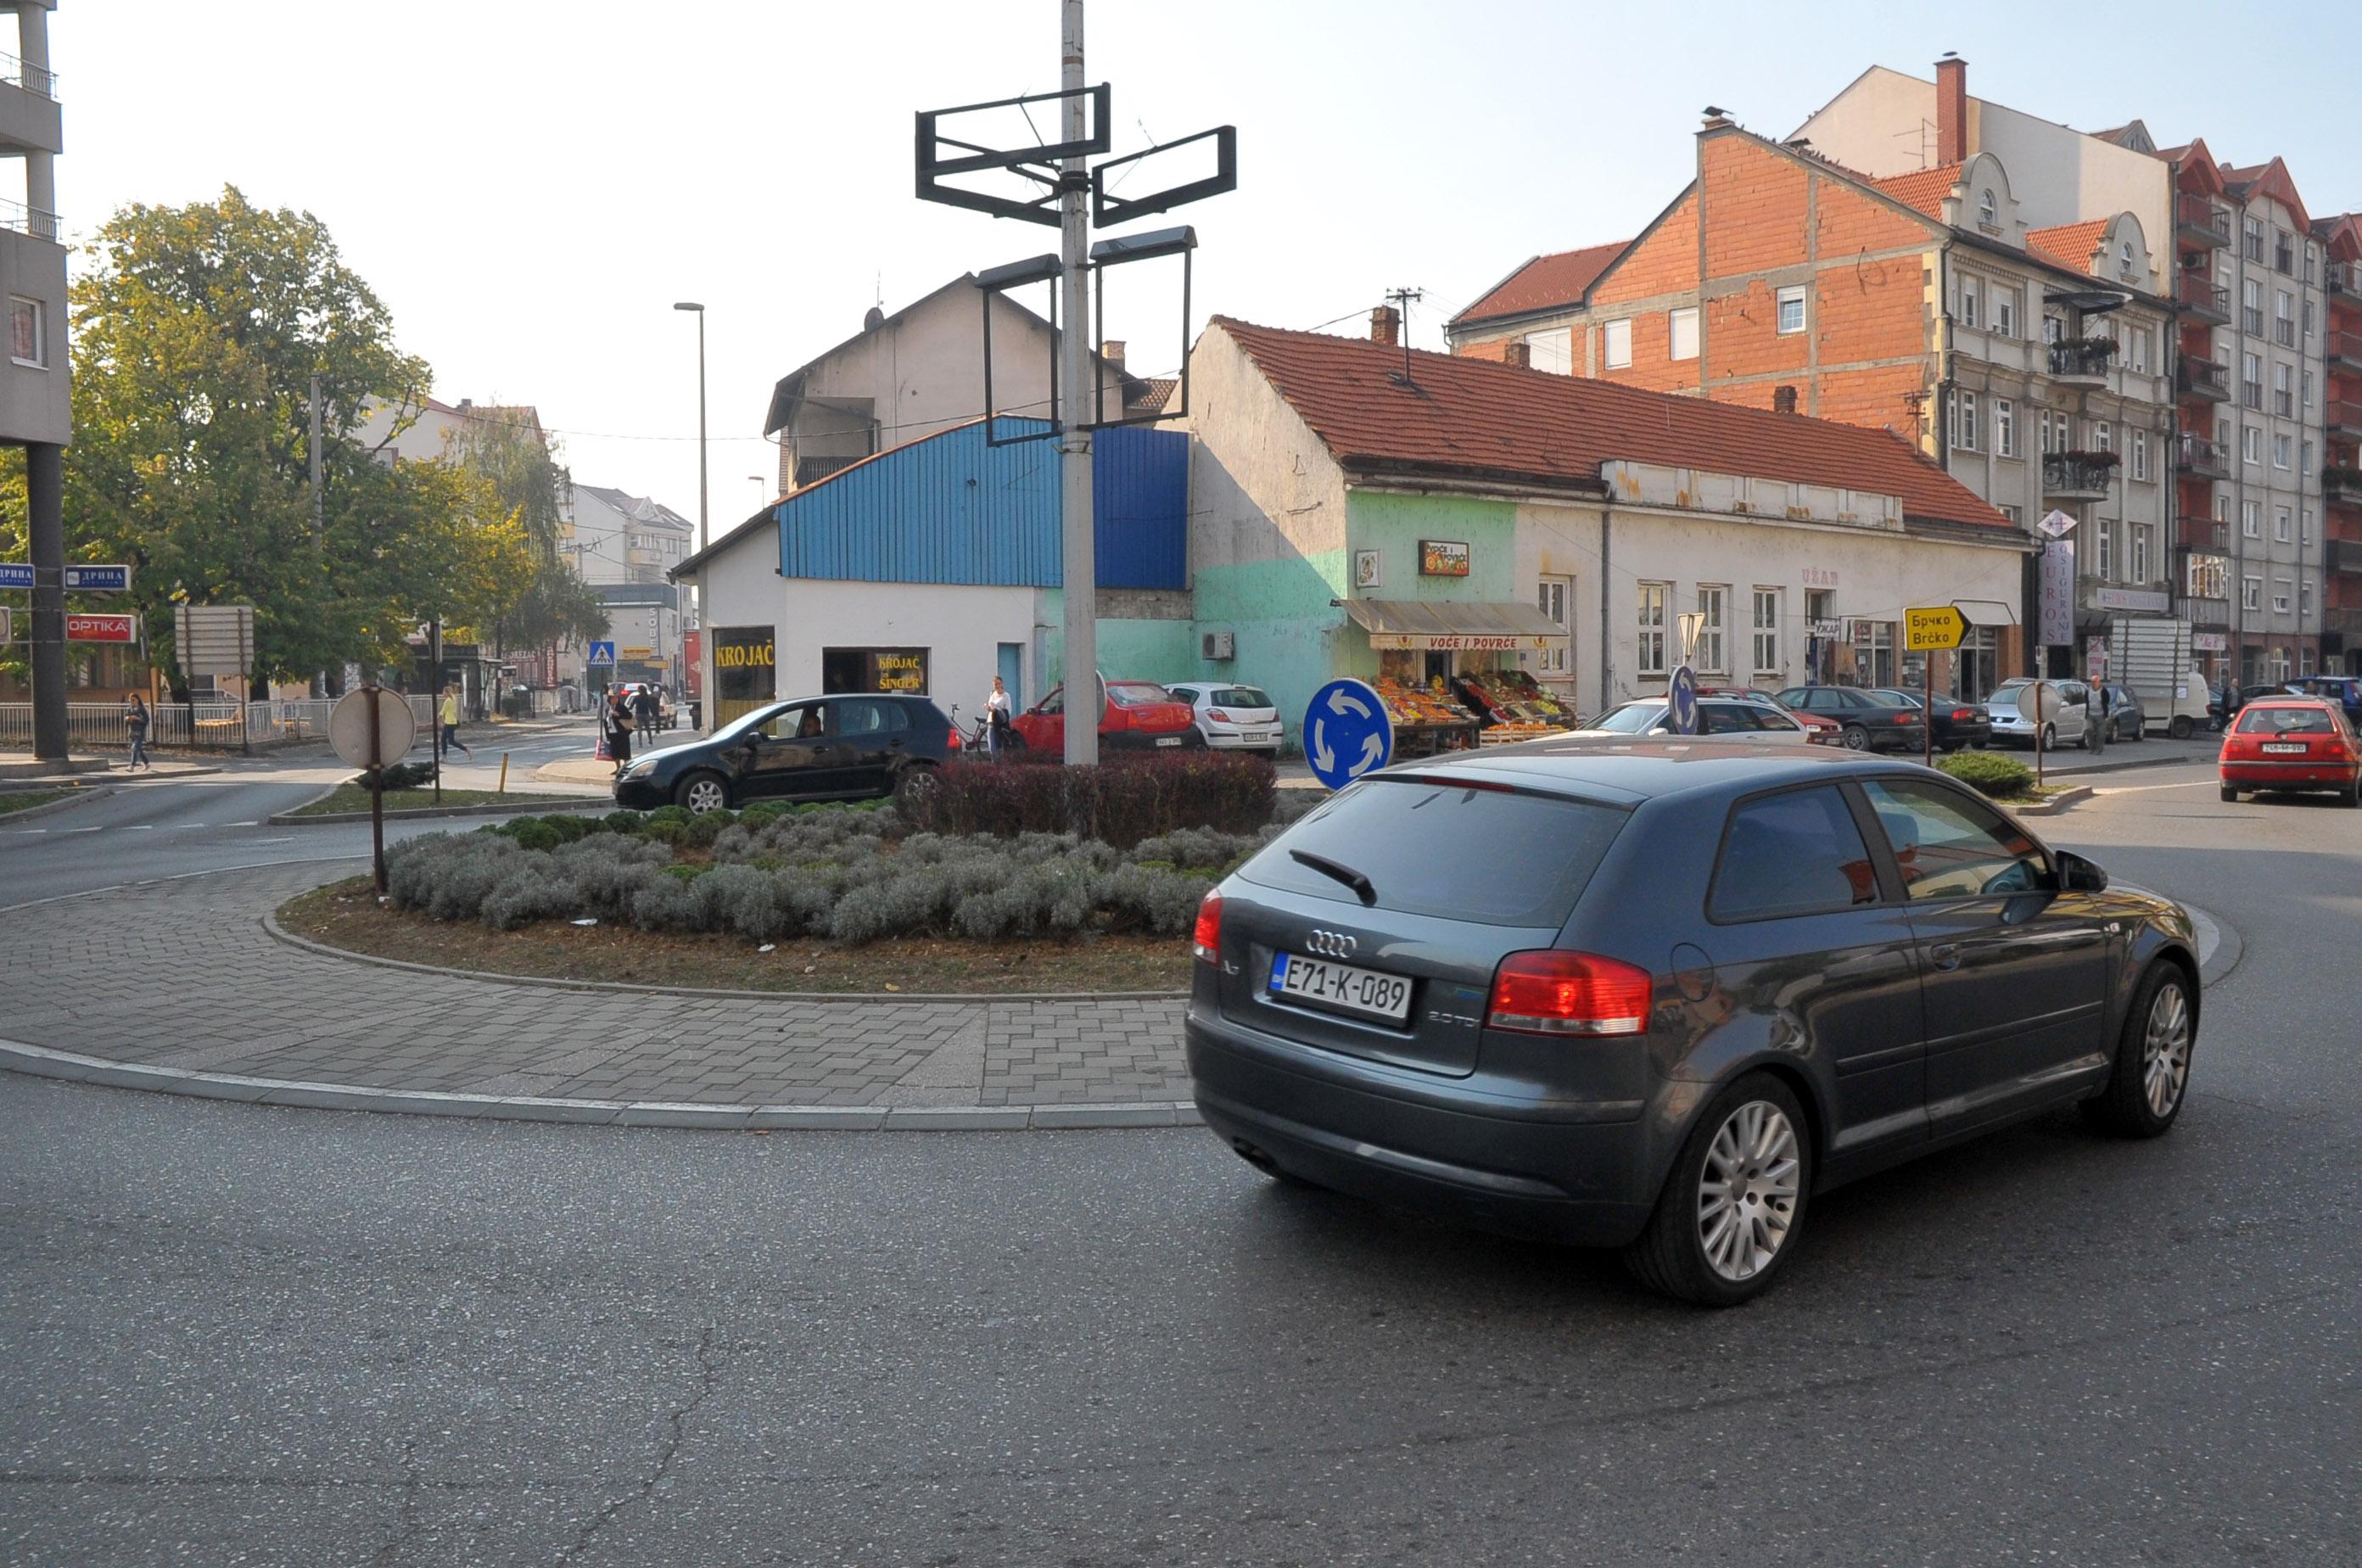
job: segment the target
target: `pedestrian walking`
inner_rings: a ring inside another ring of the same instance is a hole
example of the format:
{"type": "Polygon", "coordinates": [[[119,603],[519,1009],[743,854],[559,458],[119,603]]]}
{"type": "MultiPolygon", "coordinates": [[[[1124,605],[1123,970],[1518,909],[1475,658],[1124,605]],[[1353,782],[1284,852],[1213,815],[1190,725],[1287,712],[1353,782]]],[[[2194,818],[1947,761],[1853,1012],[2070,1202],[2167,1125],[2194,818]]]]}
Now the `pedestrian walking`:
{"type": "Polygon", "coordinates": [[[642,734],[652,734],[657,730],[660,709],[660,701],[653,685],[642,685],[632,701],[636,727],[642,734]]]}
{"type": "Polygon", "coordinates": [[[443,698],[440,712],[443,747],[446,753],[456,749],[472,756],[471,749],[459,741],[457,734],[461,713],[458,688],[456,683],[447,687],[443,698]]]}
{"type": "Polygon", "coordinates": [[[998,675],[993,678],[991,690],[986,701],[988,754],[994,761],[999,760],[1013,707],[1013,700],[1006,689],[1003,678],[998,675]]]}
{"type": "Polygon", "coordinates": [[[150,713],[142,697],[135,691],[127,697],[125,719],[129,740],[129,761],[127,771],[137,771],[144,767],[152,772],[152,765],[147,756],[146,743],[150,725],[150,713]]]}
{"type": "Polygon", "coordinates": [[[614,776],[620,777],[631,760],[631,737],[633,715],[619,687],[612,691],[602,709],[602,734],[608,755],[613,761],[614,776]]]}

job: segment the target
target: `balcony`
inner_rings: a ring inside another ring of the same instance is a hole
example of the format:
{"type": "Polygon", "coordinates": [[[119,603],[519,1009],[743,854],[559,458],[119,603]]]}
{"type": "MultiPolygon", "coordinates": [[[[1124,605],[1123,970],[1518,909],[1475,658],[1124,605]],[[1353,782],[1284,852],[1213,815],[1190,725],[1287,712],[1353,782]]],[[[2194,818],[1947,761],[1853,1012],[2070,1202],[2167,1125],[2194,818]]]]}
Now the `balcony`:
{"type": "Polygon", "coordinates": [[[2327,269],[2327,287],[2331,294],[2362,303],[2362,262],[2332,262],[2327,269]]]}
{"type": "Polygon", "coordinates": [[[2333,466],[2324,469],[2323,475],[2324,496],[2329,504],[2362,507],[2362,468],[2333,466]]]}
{"type": "Polygon", "coordinates": [[[2200,194],[2181,193],[2176,197],[2177,238],[2183,244],[2203,248],[2226,248],[2231,242],[2231,223],[2228,212],[2216,207],[2209,198],[2200,194]]]}
{"type": "Polygon", "coordinates": [[[2209,274],[2202,271],[2184,270],[2177,275],[2174,297],[2190,318],[2212,325],[2226,325],[2231,317],[2231,296],[2229,287],[2214,283],[2209,274]]]}
{"type": "Polygon", "coordinates": [[[2324,425],[2328,436],[2334,440],[2362,441],[2362,399],[2332,396],[2324,402],[2324,425]]]}
{"type": "Polygon", "coordinates": [[[2047,500],[2104,500],[2112,486],[2117,464],[2113,453],[2067,452],[2046,454],[2043,458],[2044,494],[2047,500]]]}
{"type": "Polygon", "coordinates": [[[2209,438],[2185,434],[2180,437],[2176,451],[2176,467],[2179,471],[2192,476],[2221,480],[2230,479],[2230,469],[2226,455],[2221,444],[2209,438]]]}
{"type": "Polygon", "coordinates": [[[2217,403],[2227,402],[2231,396],[2227,367],[2218,361],[2184,356],[2180,361],[2177,381],[2181,394],[2189,398],[2217,403]]]}
{"type": "Polygon", "coordinates": [[[2231,624],[2229,600],[2186,597],[2180,601],[2184,613],[2195,630],[2227,630],[2231,624]]]}
{"type": "Polygon", "coordinates": [[[2183,549],[2218,552],[2227,549],[2229,542],[2229,524],[2208,517],[2186,516],[2180,521],[2180,536],[2183,549]]]}
{"type": "Polygon", "coordinates": [[[2332,330],[2325,335],[2324,353],[2332,369],[2350,375],[2362,376],[2362,330],[2332,330]]]}
{"type": "Polygon", "coordinates": [[[2070,338],[2047,345],[2049,373],[2053,379],[2066,383],[2101,386],[2105,384],[2109,360],[2115,351],[2114,340],[2100,338],[2070,338]]]}
{"type": "Polygon", "coordinates": [[[2325,541],[2325,569],[2331,574],[2343,573],[2362,576],[2362,541],[2333,538],[2325,541]]]}

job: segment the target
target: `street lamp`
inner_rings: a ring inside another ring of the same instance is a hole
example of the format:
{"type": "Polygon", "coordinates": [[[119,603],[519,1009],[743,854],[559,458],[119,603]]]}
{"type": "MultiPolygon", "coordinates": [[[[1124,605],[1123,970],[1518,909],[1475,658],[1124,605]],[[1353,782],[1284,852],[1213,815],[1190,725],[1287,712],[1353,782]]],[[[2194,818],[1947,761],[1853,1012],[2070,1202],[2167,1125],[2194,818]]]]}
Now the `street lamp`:
{"type": "Polygon", "coordinates": [[[695,302],[677,302],[673,307],[676,311],[695,313],[698,320],[698,356],[700,399],[700,548],[701,552],[708,545],[707,425],[704,305],[695,302]]]}

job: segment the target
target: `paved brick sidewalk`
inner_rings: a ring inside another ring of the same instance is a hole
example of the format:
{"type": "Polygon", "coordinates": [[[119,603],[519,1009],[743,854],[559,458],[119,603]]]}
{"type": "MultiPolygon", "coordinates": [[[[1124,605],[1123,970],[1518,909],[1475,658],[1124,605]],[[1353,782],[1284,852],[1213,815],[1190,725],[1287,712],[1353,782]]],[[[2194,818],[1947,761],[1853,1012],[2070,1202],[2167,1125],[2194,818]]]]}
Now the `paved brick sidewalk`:
{"type": "Polygon", "coordinates": [[[0,950],[11,955],[11,1004],[0,1037],[109,1062],[267,1079],[445,1094],[738,1107],[952,1108],[1166,1104],[1188,1099],[1178,1001],[864,1003],[601,992],[428,975],[309,953],[273,940],[260,924],[264,912],[333,875],[318,863],[214,874],[0,911],[0,950]]]}

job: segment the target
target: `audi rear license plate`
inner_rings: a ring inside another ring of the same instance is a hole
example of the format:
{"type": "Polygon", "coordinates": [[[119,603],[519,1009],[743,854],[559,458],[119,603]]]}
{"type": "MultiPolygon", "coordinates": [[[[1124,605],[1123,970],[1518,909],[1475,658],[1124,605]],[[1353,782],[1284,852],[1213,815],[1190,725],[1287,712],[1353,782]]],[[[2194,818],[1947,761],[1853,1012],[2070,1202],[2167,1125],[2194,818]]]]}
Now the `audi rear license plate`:
{"type": "Polygon", "coordinates": [[[1276,951],[1274,955],[1269,989],[1273,996],[1309,1001],[1320,1006],[1400,1022],[1407,1018],[1410,999],[1411,982],[1399,977],[1276,951]]]}
{"type": "Polygon", "coordinates": [[[2266,742],[2261,746],[2262,752],[2268,755],[2304,755],[2309,747],[2303,743],[2277,743],[2266,742]]]}

